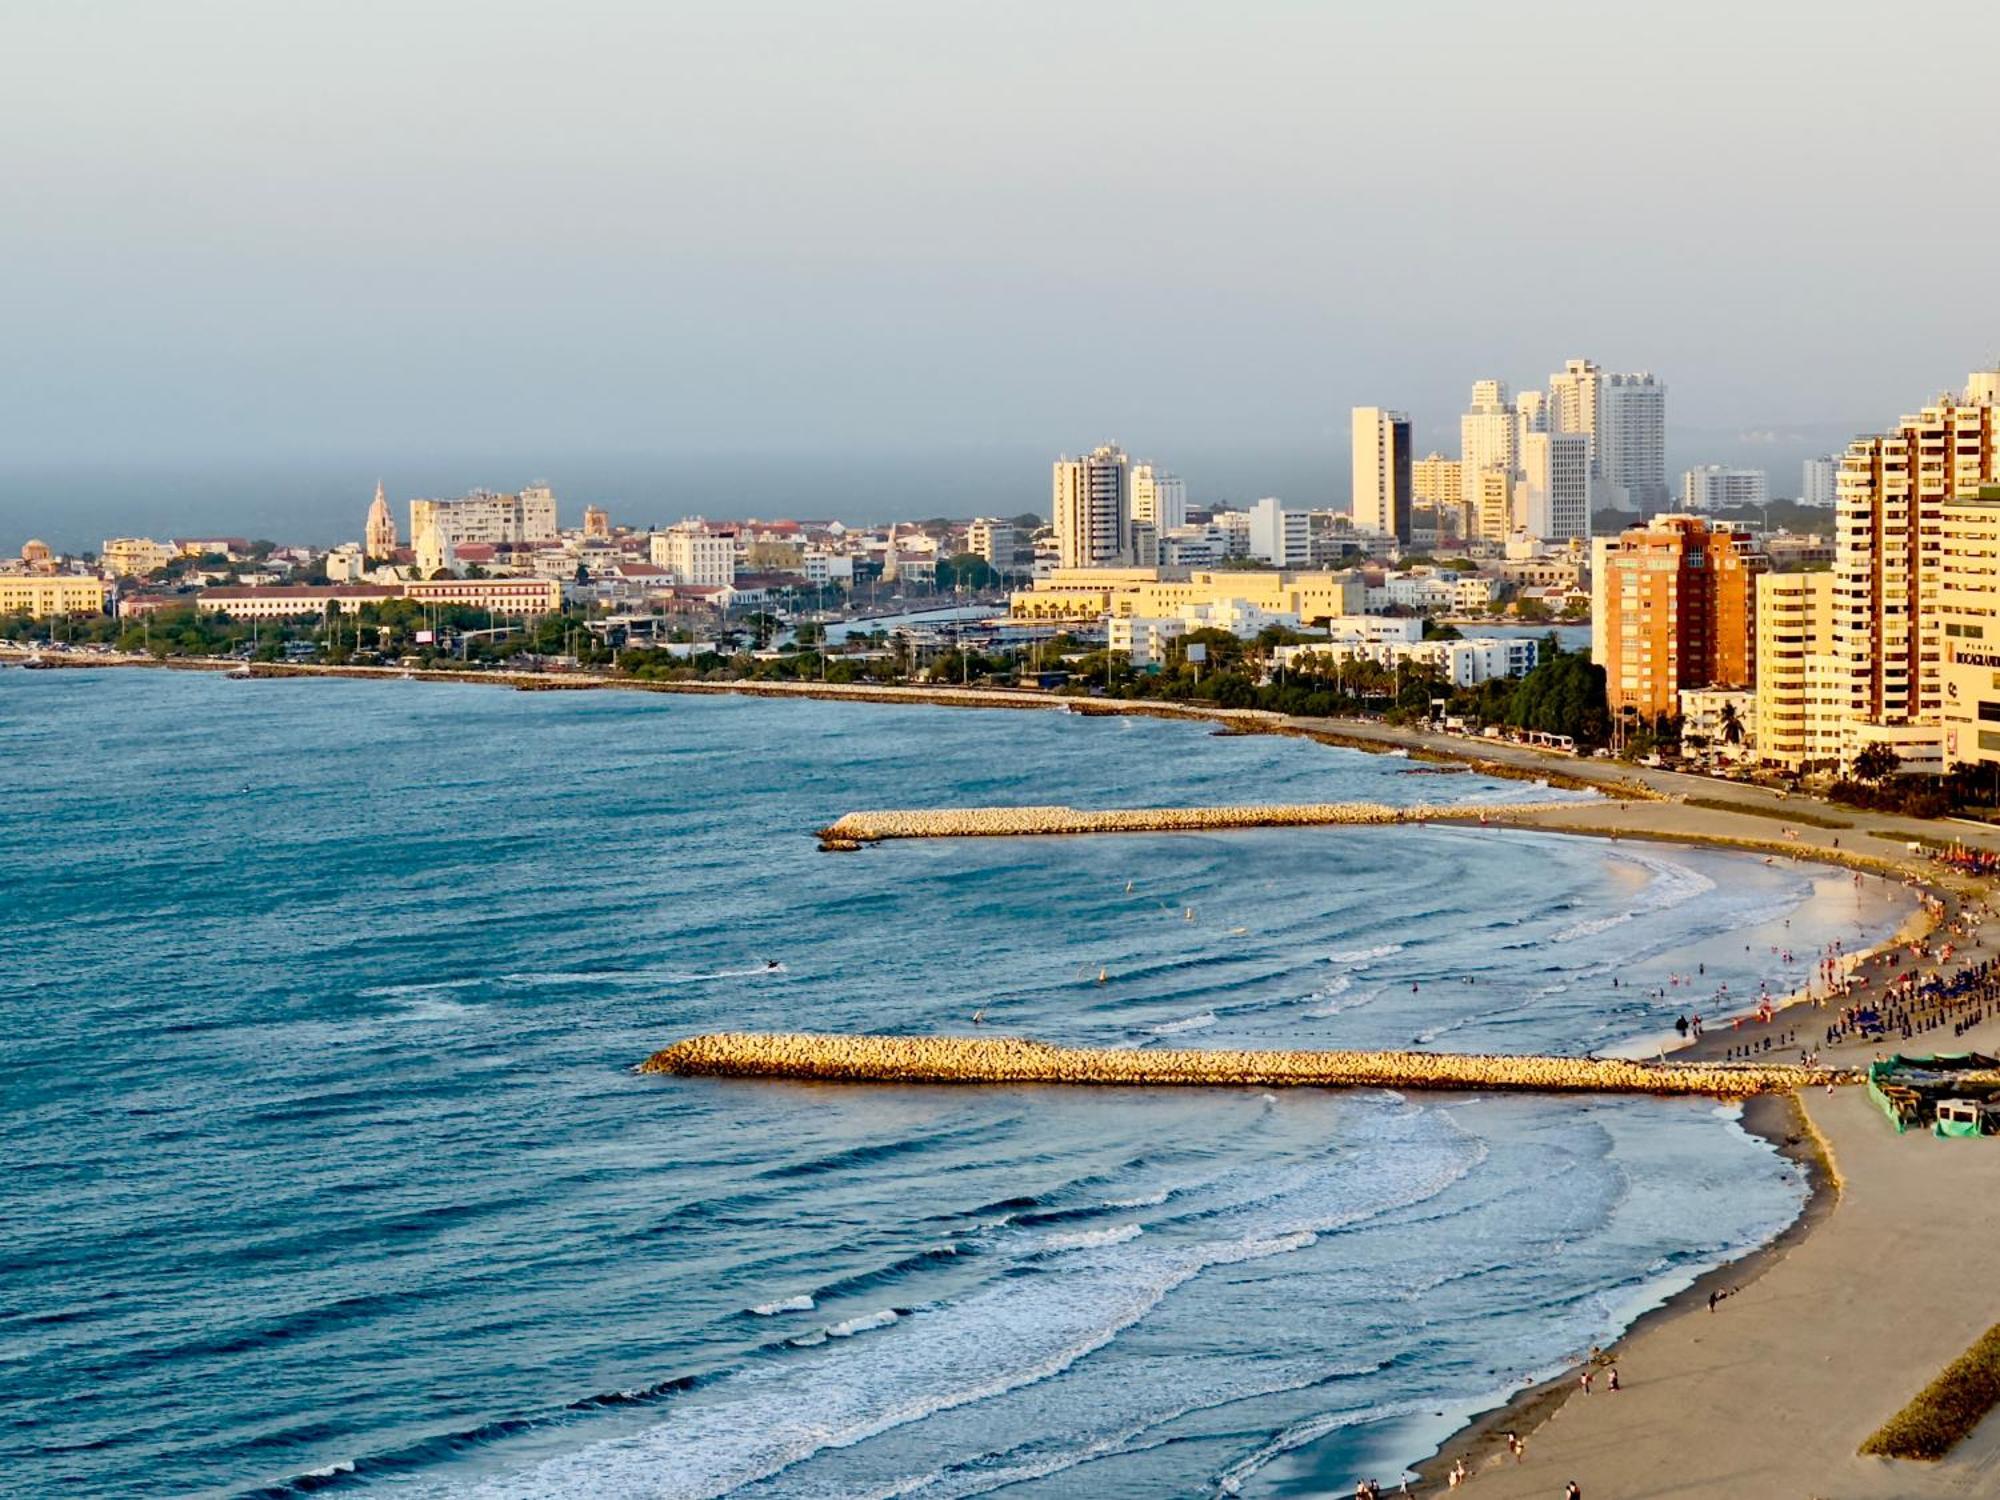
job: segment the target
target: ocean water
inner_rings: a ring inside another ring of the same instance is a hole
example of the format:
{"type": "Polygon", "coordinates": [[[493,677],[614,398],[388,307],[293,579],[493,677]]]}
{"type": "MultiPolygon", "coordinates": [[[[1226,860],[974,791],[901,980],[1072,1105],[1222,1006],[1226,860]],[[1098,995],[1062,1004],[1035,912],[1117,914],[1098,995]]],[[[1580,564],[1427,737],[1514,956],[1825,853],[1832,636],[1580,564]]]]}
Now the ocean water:
{"type": "Polygon", "coordinates": [[[1396,1472],[1470,1411],[1608,1336],[1669,1289],[1788,1223],[1804,1190],[1772,1152],[1710,1104],[1258,1092],[869,1089],[638,1077],[632,1065],[679,1036],[723,1027],[961,1031],[982,1007],[991,1026],[1063,1042],[1151,1045],[1418,1045],[1585,1052],[1660,1031],[1695,992],[1783,983],[1830,937],[1866,941],[1898,919],[1897,896],[1828,872],[1704,852],[1455,827],[897,844],[821,855],[808,830],[853,807],[970,803],[1510,799],[1536,790],[1278,738],[1220,737],[1187,723],[1046,714],[127,672],[0,672],[0,1166],[0,1491],[9,1494],[708,1497],[1305,1495],[1396,1472]]]}

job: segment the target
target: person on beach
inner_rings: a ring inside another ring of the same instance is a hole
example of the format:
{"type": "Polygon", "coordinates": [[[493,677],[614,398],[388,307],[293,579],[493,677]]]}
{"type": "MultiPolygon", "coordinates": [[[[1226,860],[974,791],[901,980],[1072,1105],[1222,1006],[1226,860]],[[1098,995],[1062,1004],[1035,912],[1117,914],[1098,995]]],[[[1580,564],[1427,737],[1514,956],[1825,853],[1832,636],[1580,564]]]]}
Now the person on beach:
{"type": "Polygon", "coordinates": [[[1563,1500],[1582,1500],[1582,1493],[1576,1481],[1572,1480],[1566,1484],[1563,1500]]]}
{"type": "Polygon", "coordinates": [[[1607,1372],[1607,1388],[1609,1393],[1617,1393],[1620,1389],[1620,1380],[1617,1368],[1613,1365],[1607,1372]]]}
{"type": "Polygon", "coordinates": [[[1708,1310],[1712,1315],[1722,1295],[1712,1289],[1707,1298],[1707,1304],[1708,1310]]]}
{"type": "Polygon", "coordinates": [[[1592,1392],[1593,1372],[1590,1368],[1586,1367],[1580,1375],[1580,1385],[1583,1394],[1587,1395],[1592,1392]]]}
{"type": "Polygon", "coordinates": [[[1517,1464],[1523,1461],[1525,1454],[1525,1442],[1516,1432],[1510,1431],[1506,1434],[1506,1441],[1508,1449],[1517,1464]]]}

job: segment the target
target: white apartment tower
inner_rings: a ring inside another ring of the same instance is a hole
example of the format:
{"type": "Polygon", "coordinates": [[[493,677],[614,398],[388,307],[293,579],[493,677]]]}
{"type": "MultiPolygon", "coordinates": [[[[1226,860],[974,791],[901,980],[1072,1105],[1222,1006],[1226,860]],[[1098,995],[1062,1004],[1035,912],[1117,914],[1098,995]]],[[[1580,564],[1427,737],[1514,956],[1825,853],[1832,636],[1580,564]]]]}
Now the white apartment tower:
{"type": "Polygon", "coordinates": [[[1838,456],[1808,458],[1802,461],[1800,503],[1811,507],[1831,509],[1835,506],[1837,497],[1837,480],[1840,464],[1838,456]]]}
{"type": "Polygon", "coordinates": [[[1128,456],[1115,444],[1105,444],[1080,459],[1060,458],[1053,465],[1052,515],[1062,568],[1116,566],[1127,559],[1130,542],[1131,498],[1131,466],[1128,456]]]}
{"type": "Polygon", "coordinates": [[[1603,476],[1598,441],[1601,407],[1600,386],[1603,374],[1594,362],[1584,359],[1570,359],[1561,372],[1550,376],[1548,425],[1550,431],[1583,434],[1590,440],[1593,475],[1601,480],[1603,476]]]}
{"type": "Polygon", "coordinates": [[[1667,388],[1648,373],[1607,375],[1600,382],[1600,414],[1597,438],[1598,469],[1607,498],[1617,508],[1649,515],[1665,508],[1670,502],[1665,469],[1665,407],[1667,388]]]}
{"type": "Polygon", "coordinates": [[[1522,433],[1515,524],[1534,542],[1564,543],[1589,537],[1592,492],[1588,437],[1581,433],[1530,431],[1522,433]]]}
{"type": "Polygon", "coordinates": [[[1131,518],[1133,522],[1151,525],[1158,534],[1186,525],[1187,500],[1185,483],[1179,476],[1157,470],[1153,463],[1137,464],[1131,469],[1131,518]]]}
{"type": "Polygon", "coordinates": [[[1461,476],[1462,500],[1468,509],[1476,512],[1482,488],[1481,473],[1494,468],[1511,478],[1517,467],[1516,445],[1520,417],[1510,405],[1505,383],[1488,379],[1474,383],[1470,405],[1461,418],[1461,476]]]}
{"type": "Polygon", "coordinates": [[[1407,544],[1411,538],[1413,499],[1411,425],[1408,413],[1376,407],[1352,408],[1352,477],[1351,512],[1355,530],[1364,535],[1393,538],[1407,544]]]}

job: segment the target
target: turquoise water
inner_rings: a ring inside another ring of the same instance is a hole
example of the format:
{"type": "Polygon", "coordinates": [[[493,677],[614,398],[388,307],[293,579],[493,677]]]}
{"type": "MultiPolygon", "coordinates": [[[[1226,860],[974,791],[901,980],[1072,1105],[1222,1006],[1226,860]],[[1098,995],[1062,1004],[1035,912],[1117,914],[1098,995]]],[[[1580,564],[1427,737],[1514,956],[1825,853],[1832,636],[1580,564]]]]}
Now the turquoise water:
{"type": "Polygon", "coordinates": [[[1776,1231],[1802,1199],[1781,1162],[1710,1105],[1319,1093],[861,1089],[642,1078],[632,1064],[678,1036],[725,1027],[961,1031],[971,1017],[1061,1042],[1593,1049],[1671,1021],[1642,991],[1701,962],[1740,994],[1836,933],[1850,941],[1893,922],[1893,902],[1803,868],[1474,828],[1311,829],[1205,836],[891,844],[846,857],[818,854],[807,831],[851,807],[971,803],[1513,798],[1524,788],[1278,738],[1218,737],[1185,723],[1027,713],[67,670],[0,673],[0,1045],[9,1208],[0,1225],[0,1490],[7,1493],[717,1496],[1282,1494],[1396,1472],[1464,1412],[1610,1334],[1668,1286],[1776,1231]]]}

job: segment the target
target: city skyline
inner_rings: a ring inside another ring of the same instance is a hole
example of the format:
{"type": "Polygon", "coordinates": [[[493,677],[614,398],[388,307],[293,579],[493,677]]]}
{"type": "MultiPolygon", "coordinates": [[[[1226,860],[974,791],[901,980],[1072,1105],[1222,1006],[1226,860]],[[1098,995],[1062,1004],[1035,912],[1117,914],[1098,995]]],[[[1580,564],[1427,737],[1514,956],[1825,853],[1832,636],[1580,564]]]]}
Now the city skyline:
{"type": "MultiPolygon", "coordinates": [[[[1342,504],[1349,408],[1372,403],[1412,412],[1419,453],[1443,444],[1475,374],[1526,381],[1582,349],[1608,369],[1654,369],[1675,391],[1669,472],[1766,453],[1774,476],[1835,447],[1943,369],[1990,363],[1995,336],[1975,318],[1911,307],[1903,292],[1935,255],[1891,231],[1819,228],[1851,182],[1890,167],[1915,195],[1952,192],[1936,142],[1978,87],[1980,15],[1949,54],[1934,54],[1878,7],[1849,7],[1802,30],[1787,10],[1720,13],[1733,45],[1718,57],[1687,12],[1584,26],[1575,5],[1493,12],[1442,3],[1368,15],[1255,7],[1222,26],[1196,11],[1024,10],[999,29],[905,4],[825,16],[800,5],[672,15],[600,0],[578,16],[510,18],[435,0],[389,18],[306,4],[273,18],[230,5],[170,16],[136,5],[34,11],[12,27],[0,119],[18,165],[4,269],[24,295],[12,320],[0,531],[50,530],[49,508],[102,517],[98,496],[163,484],[212,501],[205,528],[309,517],[313,494],[411,469],[410,489],[456,492],[495,473],[538,472],[562,489],[630,507],[709,504],[718,475],[743,486],[742,509],[911,515],[1002,510],[1042,488],[1035,456],[1116,434],[1130,451],[1163,454],[1208,497],[1342,504]],[[1865,50],[1884,106],[1858,121],[1819,108],[1813,80],[1865,50]],[[1476,261],[1456,237],[1422,233],[1443,201],[1483,227],[1476,261]],[[963,468],[934,504],[907,468],[941,449],[963,468]],[[1065,357],[1079,325],[1115,330],[1086,362],[1065,357]],[[1560,168],[1529,166],[1531,141],[1564,142],[1560,168]]],[[[1976,243],[1992,211],[1973,196],[1955,214],[1955,232],[1976,243]]]]}

